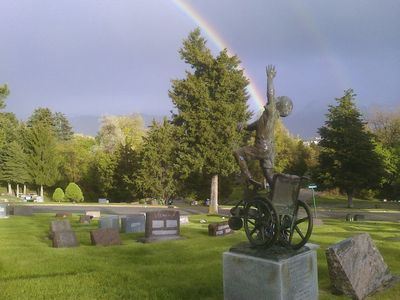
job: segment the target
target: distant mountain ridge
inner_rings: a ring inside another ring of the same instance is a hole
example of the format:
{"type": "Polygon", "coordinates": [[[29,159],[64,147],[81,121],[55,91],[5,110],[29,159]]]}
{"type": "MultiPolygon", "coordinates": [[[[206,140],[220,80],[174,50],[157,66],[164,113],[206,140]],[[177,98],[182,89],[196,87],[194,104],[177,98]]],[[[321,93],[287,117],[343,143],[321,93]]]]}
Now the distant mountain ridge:
{"type": "MultiPolygon", "coordinates": [[[[100,120],[102,116],[96,115],[82,115],[80,116],[74,116],[68,118],[72,127],[74,132],[80,134],[91,136],[96,136],[98,132],[100,124],[100,120]]],[[[143,114],[140,114],[144,120],[145,126],[150,126],[153,120],[159,122],[163,120],[164,116],[143,114]]]]}

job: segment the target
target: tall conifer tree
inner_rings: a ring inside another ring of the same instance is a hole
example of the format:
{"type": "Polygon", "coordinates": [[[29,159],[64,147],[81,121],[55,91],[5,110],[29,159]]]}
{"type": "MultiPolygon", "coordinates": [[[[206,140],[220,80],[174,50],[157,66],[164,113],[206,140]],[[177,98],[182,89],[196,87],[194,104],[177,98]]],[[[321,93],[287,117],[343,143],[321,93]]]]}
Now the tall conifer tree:
{"type": "Polygon", "coordinates": [[[232,150],[240,145],[242,136],[236,130],[238,122],[246,122],[249,117],[246,104],[248,97],[246,90],[248,82],[239,66],[240,62],[237,56],[229,56],[226,49],[221,51],[215,58],[206,46],[206,41],[201,35],[200,30],[197,29],[190,33],[179,52],[183,60],[191,66],[191,70],[186,72],[186,78],[172,81],[172,86],[169,95],[178,112],[173,115],[173,123],[178,126],[178,160],[181,165],[181,174],[188,175],[192,172],[199,172],[211,178],[211,198],[210,213],[216,213],[218,209],[218,175],[226,176],[235,171],[237,167],[232,154],[232,150]]]}
{"type": "Polygon", "coordinates": [[[331,105],[328,110],[327,119],[324,126],[319,129],[321,140],[320,142],[321,150],[319,157],[319,165],[318,176],[322,185],[329,187],[338,187],[347,194],[349,207],[353,207],[352,200],[356,191],[377,186],[380,182],[383,172],[383,165],[382,160],[375,150],[376,146],[373,136],[366,128],[366,124],[362,119],[361,115],[354,102],[355,93],[350,88],[342,98],[336,99],[338,106],[331,105]]]}

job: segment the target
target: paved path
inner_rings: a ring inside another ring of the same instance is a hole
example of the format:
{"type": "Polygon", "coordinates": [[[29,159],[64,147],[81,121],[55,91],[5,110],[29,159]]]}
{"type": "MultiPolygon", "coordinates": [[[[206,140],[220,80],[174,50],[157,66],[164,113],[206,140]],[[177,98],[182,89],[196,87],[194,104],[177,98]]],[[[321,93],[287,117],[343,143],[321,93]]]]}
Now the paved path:
{"type": "MultiPolygon", "coordinates": [[[[178,209],[182,215],[205,214],[208,212],[208,208],[204,206],[194,206],[182,205],[169,208],[166,206],[157,206],[133,205],[123,204],[119,205],[113,204],[109,205],[105,204],[97,205],[69,204],[57,205],[59,204],[28,204],[34,206],[34,212],[41,213],[48,212],[66,212],[81,213],[83,214],[87,211],[99,211],[103,214],[110,214],[123,215],[139,213],[143,213],[150,211],[165,209],[178,209]]],[[[354,209],[350,211],[343,211],[324,209],[317,209],[317,217],[323,219],[341,219],[345,220],[347,214],[358,215],[364,215],[365,220],[372,221],[394,221],[400,222],[400,211],[366,211],[354,209]]],[[[220,214],[228,216],[230,215],[229,208],[220,207],[219,212],[220,214]]]]}

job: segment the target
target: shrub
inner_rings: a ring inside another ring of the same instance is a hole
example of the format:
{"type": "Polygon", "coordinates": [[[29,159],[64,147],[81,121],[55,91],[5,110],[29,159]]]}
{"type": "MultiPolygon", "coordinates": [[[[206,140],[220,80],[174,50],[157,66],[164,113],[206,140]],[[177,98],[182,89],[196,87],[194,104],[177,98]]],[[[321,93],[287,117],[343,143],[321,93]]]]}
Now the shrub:
{"type": "Polygon", "coordinates": [[[77,184],[72,182],[73,183],[69,183],[65,191],[65,198],[71,201],[78,202],[82,202],[84,199],[83,194],[80,188],[77,184]]]}
{"type": "Polygon", "coordinates": [[[60,188],[56,188],[52,196],[52,198],[53,200],[58,202],[66,200],[65,199],[65,195],[62,189],[60,188]]]}

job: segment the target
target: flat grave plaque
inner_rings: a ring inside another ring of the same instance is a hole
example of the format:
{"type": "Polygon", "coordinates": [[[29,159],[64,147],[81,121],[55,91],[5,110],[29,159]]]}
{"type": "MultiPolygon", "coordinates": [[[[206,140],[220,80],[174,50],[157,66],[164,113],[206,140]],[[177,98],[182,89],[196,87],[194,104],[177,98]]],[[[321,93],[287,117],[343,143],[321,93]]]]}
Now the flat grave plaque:
{"type": "Polygon", "coordinates": [[[231,234],[234,232],[229,226],[227,221],[223,221],[225,222],[212,223],[208,225],[208,232],[209,236],[221,236],[229,234],[231,234]]]}
{"type": "Polygon", "coordinates": [[[73,215],[69,212],[57,212],[55,216],[57,218],[65,218],[70,217],[73,215]]]}
{"type": "Polygon", "coordinates": [[[90,234],[92,246],[93,245],[109,246],[113,245],[121,245],[121,241],[119,233],[119,230],[118,230],[114,228],[101,228],[94,230],[90,231],[90,234]]]}
{"type": "Polygon", "coordinates": [[[79,242],[77,240],[75,233],[72,231],[55,231],[53,237],[53,247],[56,248],[76,247],[79,246],[79,242]]]}
{"type": "Polygon", "coordinates": [[[142,232],[146,231],[145,230],[145,214],[133,214],[135,215],[130,215],[123,217],[121,217],[121,231],[125,233],[142,232]]]}
{"type": "Polygon", "coordinates": [[[94,218],[100,218],[101,214],[100,211],[86,211],[85,215],[88,215],[93,217],[94,218]]]}

